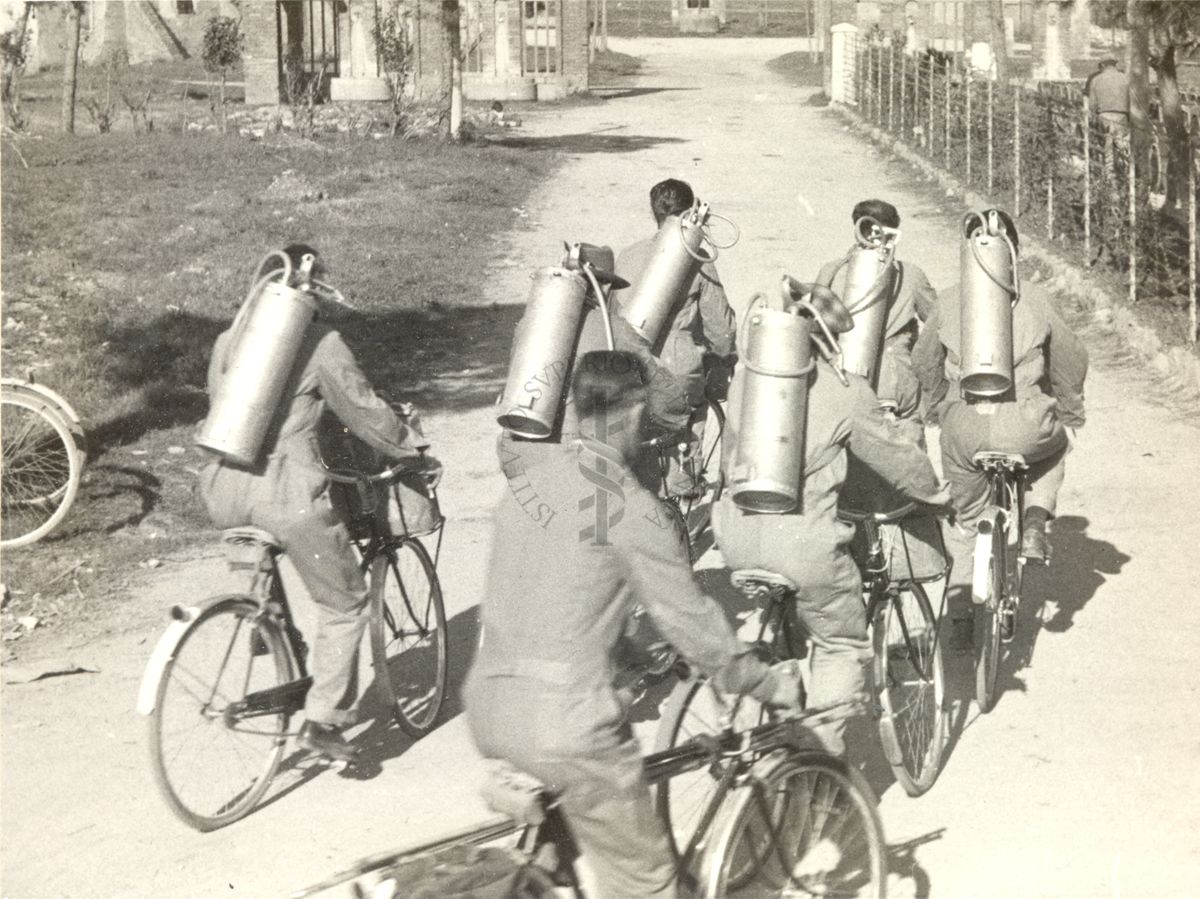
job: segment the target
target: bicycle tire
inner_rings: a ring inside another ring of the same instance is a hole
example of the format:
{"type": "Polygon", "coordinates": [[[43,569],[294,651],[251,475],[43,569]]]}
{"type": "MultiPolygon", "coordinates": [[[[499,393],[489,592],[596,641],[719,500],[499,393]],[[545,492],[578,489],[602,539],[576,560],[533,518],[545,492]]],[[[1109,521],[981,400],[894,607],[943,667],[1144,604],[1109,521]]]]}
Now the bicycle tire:
{"type": "Polygon", "coordinates": [[[0,458],[0,548],[15,548],[31,544],[45,537],[63,521],[76,498],[82,476],[83,454],[67,419],[43,397],[35,393],[6,389],[0,396],[0,433],[2,437],[2,454],[0,458]]]}
{"type": "MultiPolygon", "coordinates": [[[[728,714],[729,705],[705,678],[678,681],[664,705],[655,741],[655,753],[669,750],[697,736],[719,734],[722,730],[723,716],[728,714]]],[[[717,778],[712,770],[707,768],[679,775],[655,785],[655,810],[666,830],[673,855],[677,860],[682,856],[697,827],[701,815],[717,785],[717,778]]],[[[765,710],[761,705],[748,697],[743,697],[733,724],[739,730],[755,726],[764,720],[765,710]]]]}
{"type": "Polygon", "coordinates": [[[228,595],[211,600],[181,636],[158,682],[155,708],[148,720],[151,760],[156,784],[171,810],[188,825],[202,832],[212,831],[244,817],[257,805],[277,772],[287,743],[289,714],[282,713],[231,723],[224,714],[234,697],[288,683],[294,676],[294,663],[285,639],[273,621],[261,618],[259,603],[248,595],[228,595]],[[191,747],[174,745],[176,719],[191,747]],[[232,685],[237,691],[229,696],[221,695],[222,683],[232,685]],[[221,737],[229,751],[217,756],[221,737]],[[215,670],[211,680],[197,672],[215,670]],[[201,664],[207,659],[216,667],[201,664]]]}
{"type": "Polygon", "coordinates": [[[996,522],[992,530],[991,555],[989,562],[989,596],[986,602],[975,607],[974,642],[976,656],[975,661],[976,700],[981,713],[989,713],[994,706],[997,696],[998,671],[1000,662],[1000,616],[1005,593],[1005,560],[1007,556],[1007,530],[996,522]]]}
{"type": "Polygon", "coordinates": [[[412,737],[421,737],[433,728],[444,700],[447,681],[447,625],[441,588],[434,564],[420,541],[415,538],[405,538],[390,547],[371,562],[371,603],[370,634],[377,684],[398,725],[412,737]]]}
{"type": "Polygon", "coordinates": [[[798,895],[801,889],[812,895],[851,896],[879,899],[886,893],[886,845],[874,795],[862,774],[841,760],[820,752],[805,751],[770,756],[756,763],[747,781],[727,796],[715,818],[701,865],[702,895],[708,899],[784,897],[798,895]]]}
{"type": "Polygon", "coordinates": [[[916,582],[906,585],[878,609],[872,632],[874,648],[875,682],[882,713],[879,722],[880,740],[897,780],[908,795],[917,796],[927,791],[938,778],[946,736],[945,679],[939,627],[924,587],[916,582]]]}

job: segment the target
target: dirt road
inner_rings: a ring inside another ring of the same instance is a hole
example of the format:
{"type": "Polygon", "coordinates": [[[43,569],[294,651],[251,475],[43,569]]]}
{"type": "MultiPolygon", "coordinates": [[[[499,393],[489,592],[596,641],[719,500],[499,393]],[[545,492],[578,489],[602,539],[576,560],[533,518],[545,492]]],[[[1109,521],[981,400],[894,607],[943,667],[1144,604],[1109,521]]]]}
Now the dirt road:
{"type": "MultiPolygon", "coordinates": [[[[1088,382],[1089,422],[1071,459],[1054,536],[1054,565],[1029,577],[1016,668],[1007,669],[1000,705],[986,718],[959,702],[951,755],[935,790],[917,801],[904,796],[863,749],[879,792],[889,842],[897,845],[895,892],[901,895],[1063,897],[1192,896],[1200,879],[1200,684],[1194,669],[1199,641],[1193,511],[1200,506],[1200,425],[1146,398],[1152,391],[1138,369],[1100,352],[1088,382]]],[[[478,762],[453,699],[447,724],[418,744],[368,724],[362,739],[371,765],[360,780],[309,770],[283,778],[273,800],[246,820],[211,835],[194,834],[172,818],[154,791],[134,699],[142,667],[157,635],[157,611],[229,580],[216,557],[156,571],[134,602],[129,633],[86,646],[45,646],[101,671],[5,687],[3,695],[2,892],[4,896],[274,896],[319,879],[355,858],[449,830],[479,817],[478,762]]],[[[642,75],[601,103],[537,109],[513,136],[535,152],[557,147],[571,154],[559,177],[539,191],[498,247],[487,300],[523,303],[532,269],[555,262],[563,239],[622,245],[650,232],[647,188],[663,176],[681,177],[742,228],[742,240],[717,263],[736,308],[785,271],[805,277],[847,248],[852,203],[870,194],[892,198],[904,217],[902,256],[923,266],[937,287],[956,279],[955,207],[847,132],[837,118],[804,103],[808,92],[789,87],[766,71],[765,61],[796,48],[785,40],[613,42],[615,48],[647,59],[642,75]]],[[[487,512],[504,485],[494,462],[492,409],[427,415],[447,476],[444,502],[451,517],[441,564],[450,608],[456,684],[475,636],[474,618],[488,543],[487,512]]],[[[710,552],[700,567],[719,568],[719,556],[710,552]]]]}

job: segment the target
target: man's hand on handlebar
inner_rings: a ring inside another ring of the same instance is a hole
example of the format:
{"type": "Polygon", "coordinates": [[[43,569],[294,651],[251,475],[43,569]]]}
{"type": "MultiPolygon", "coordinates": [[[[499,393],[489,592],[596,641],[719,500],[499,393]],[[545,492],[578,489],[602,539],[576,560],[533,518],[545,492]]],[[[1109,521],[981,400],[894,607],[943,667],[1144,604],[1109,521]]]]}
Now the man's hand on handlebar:
{"type": "Polygon", "coordinates": [[[444,467],[440,461],[424,452],[420,456],[421,462],[420,466],[413,469],[422,476],[428,488],[432,490],[438,486],[442,478],[444,471],[444,467]]]}

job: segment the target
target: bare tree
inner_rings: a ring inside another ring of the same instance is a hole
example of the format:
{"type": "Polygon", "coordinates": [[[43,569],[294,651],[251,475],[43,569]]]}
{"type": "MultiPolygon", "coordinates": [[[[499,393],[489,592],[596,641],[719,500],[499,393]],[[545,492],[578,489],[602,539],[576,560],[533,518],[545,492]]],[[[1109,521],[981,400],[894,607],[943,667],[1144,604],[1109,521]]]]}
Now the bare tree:
{"type": "Polygon", "coordinates": [[[64,58],[61,119],[61,126],[65,133],[73,134],[75,130],[75,114],[78,62],[81,27],[82,3],[77,0],[73,0],[67,4],[67,22],[66,35],[67,39],[64,58]]]}
{"type": "Polygon", "coordinates": [[[463,96],[462,73],[464,50],[463,31],[463,11],[460,0],[442,0],[441,13],[442,28],[449,48],[450,57],[449,88],[449,112],[448,135],[451,140],[459,140],[462,135],[463,109],[463,96]]]}

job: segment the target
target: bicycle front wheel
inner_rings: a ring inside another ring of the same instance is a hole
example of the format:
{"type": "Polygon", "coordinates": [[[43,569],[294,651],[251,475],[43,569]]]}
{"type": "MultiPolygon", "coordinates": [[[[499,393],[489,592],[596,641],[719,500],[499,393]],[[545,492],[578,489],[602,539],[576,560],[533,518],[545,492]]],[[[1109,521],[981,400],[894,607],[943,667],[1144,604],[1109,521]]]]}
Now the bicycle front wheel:
{"type": "Polygon", "coordinates": [[[447,680],[447,627],[441,588],[434,565],[423,545],[417,539],[405,539],[376,558],[371,565],[371,637],[377,683],[400,728],[415,738],[431,731],[443,703],[447,680]]]}
{"type": "Polygon", "coordinates": [[[82,474],[83,455],[66,420],[37,394],[6,390],[0,399],[0,434],[2,445],[0,470],[0,547],[13,548],[33,543],[50,533],[65,517],[76,497],[82,474]]]}
{"type": "Polygon", "coordinates": [[[907,585],[878,609],[873,628],[875,682],[882,711],[879,728],[883,748],[899,783],[910,796],[920,795],[930,788],[938,776],[946,731],[945,688],[941,641],[938,636],[938,624],[924,588],[919,582],[907,585]]]}
{"type": "MultiPolygon", "coordinates": [[[[695,679],[677,682],[664,707],[656,737],[655,753],[672,749],[697,736],[721,734],[723,721],[733,710],[734,698],[724,698],[707,680],[695,679]]],[[[709,767],[675,776],[656,785],[655,792],[656,811],[666,827],[673,854],[677,859],[683,855],[696,832],[718,782],[718,773],[709,767]]],[[[765,721],[765,708],[749,697],[741,697],[733,724],[735,730],[749,729],[765,721]]]]}
{"type": "Polygon", "coordinates": [[[998,672],[1001,652],[1000,618],[1003,608],[1005,589],[1006,530],[996,522],[992,529],[988,577],[988,595],[986,603],[975,606],[975,626],[974,643],[975,651],[976,699],[981,713],[987,713],[993,708],[997,697],[998,672]]]}
{"type": "Polygon", "coordinates": [[[244,699],[290,682],[293,676],[292,660],[284,640],[273,623],[260,618],[260,607],[251,597],[234,595],[217,599],[205,608],[181,636],[161,675],[156,693],[156,704],[149,721],[149,739],[154,777],[171,810],[183,821],[199,831],[209,831],[238,820],[251,811],[264,794],[279,767],[287,739],[288,711],[257,715],[245,713],[244,699]]]}
{"type": "Polygon", "coordinates": [[[822,753],[806,752],[765,758],[756,764],[747,782],[726,798],[714,823],[701,870],[705,899],[812,896],[883,897],[886,890],[886,845],[873,794],[861,774],[841,760],[822,753]]]}

